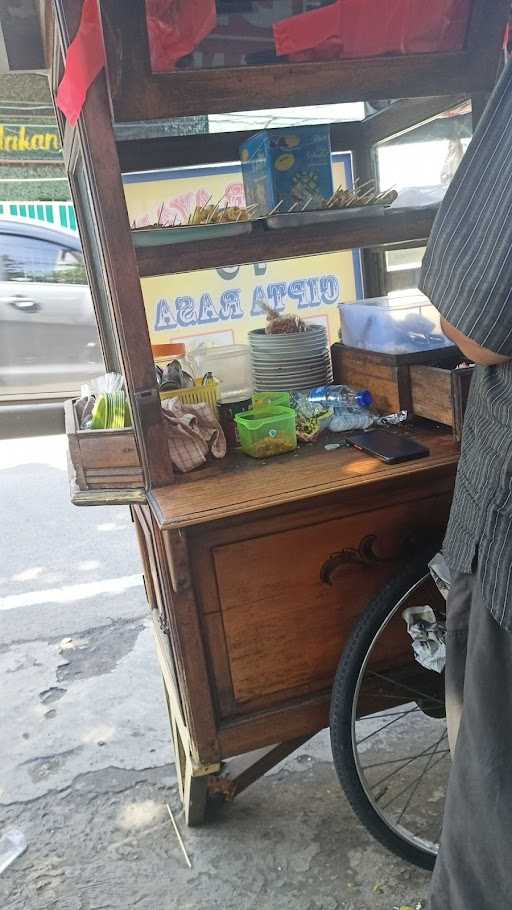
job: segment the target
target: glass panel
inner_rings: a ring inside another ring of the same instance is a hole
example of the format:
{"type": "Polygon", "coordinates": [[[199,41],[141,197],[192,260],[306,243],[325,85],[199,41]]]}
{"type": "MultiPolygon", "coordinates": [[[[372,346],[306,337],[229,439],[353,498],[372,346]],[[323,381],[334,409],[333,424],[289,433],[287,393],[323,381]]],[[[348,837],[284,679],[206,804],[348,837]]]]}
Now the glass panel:
{"type": "Polygon", "coordinates": [[[55,229],[34,216],[46,215],[46,207],[36,203],[17,207],[16,215],[0,220],[0,398],[5,401],[17,401],[41,398],[67,398],[77,394],[82,383],[103,371],[101,352],[79,239],[69,231],[55,229]]]}
{"type": "Polygon", "coordinates": [[[390,250],[385,252],[384,259],[385,290],[388,296],[398,296],[417,292],[421,266],[425,250],[425,246],[411,248],[390,250]]]}
{"type": "Polygon", "coordinates": [[[365,103],[352,103],[316,105],[265,110],[231,112],[223,114],[140,122],[134,123],[115,124],[114,130],[117,141],[160,138],[189,135],[252,130],[256,131],[264,129],[312,124],[334,123],[363,120],[365,116],[365,103]]]}
{"type": "Polygon", "coordinates": [[[431,53],[463,49],[470,7],[454,15],[453,3],[446,0],[445,15],[441,15],[438,5],[431,9],[429,4],[412,4],[407,0],[395,0],[392,13],[374,15],[375,0],[360,0],[356,3],[334,3],[330,0],[145,0],[152,69],[154,73],[165,73],[176,69],[202,69],[288,62],[364,57],[391,54],[426,52],[431,53]]]}
{"type": "Polygon", "coordinates": [[[92,296],[94,304],[95,319],[99,332],[105,367],[108,371],[120,372],[120,355],[117,338],[110,307],[110,294],[106,278],[106,271],[102,260],[101,247],[94,219],[93,206],[87,176],[82,162],[79,158],[72,180],[77,186],[76,197],[79,201],[78,206],[81,234],[84,245],[84,250],[87,260],[92,296]]]}
{"type": "Polygon", "coordinates": [[[396,188],[399,194],[396,205],[435,205],[441,201],[464,155],[472,136],[472,126],[469,102],[454,110],[447,112],[431,121],[377,146],[377,163],[380,189],[396,188]]]}

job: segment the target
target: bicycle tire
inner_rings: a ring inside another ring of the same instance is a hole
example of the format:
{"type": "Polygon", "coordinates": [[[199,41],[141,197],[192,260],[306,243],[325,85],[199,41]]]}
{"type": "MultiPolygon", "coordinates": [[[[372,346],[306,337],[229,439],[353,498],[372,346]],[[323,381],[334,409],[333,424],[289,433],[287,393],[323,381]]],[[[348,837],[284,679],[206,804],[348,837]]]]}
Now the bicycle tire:
{"type": "Polygon", "coordinates": [[[436,858],[432,852],[409,843],[386,825],[369,800],[359,776],[354,755],[352,713],[360,672],[368,651],[386,620],[403,597],[429,575],[428,563],[438,548],[422,552],[372,600],[355,627],[339,663],[332,692],[330,715],[330,734],[333,759],[339,781],[354,812],[366,829],[386,848],[409,863],[426,870],[433,870],[436,858]]]}

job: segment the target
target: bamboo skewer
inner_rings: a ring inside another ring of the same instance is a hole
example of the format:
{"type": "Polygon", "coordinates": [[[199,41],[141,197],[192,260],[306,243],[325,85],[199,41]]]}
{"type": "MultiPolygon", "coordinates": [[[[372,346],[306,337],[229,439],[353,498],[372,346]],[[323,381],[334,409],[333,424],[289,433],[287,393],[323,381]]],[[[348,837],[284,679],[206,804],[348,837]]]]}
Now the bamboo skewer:
{"type": "Polygon", "coordinates": [[[187,853],[185,846],[178,828],[171,810],[169,805],[167,803],[166,806],[169,815],[176,835],[181,849],[189,869],[192,869],[192,865],[187,853]]]}

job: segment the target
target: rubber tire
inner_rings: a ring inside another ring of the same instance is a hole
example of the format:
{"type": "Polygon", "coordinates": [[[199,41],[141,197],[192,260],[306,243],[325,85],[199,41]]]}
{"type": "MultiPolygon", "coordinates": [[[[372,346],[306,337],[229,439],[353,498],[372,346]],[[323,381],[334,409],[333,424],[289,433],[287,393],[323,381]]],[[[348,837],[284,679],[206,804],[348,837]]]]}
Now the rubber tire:
{"type": "Polygon", "coordinates": [[[407,843],[388,827],[370,803],[360,781],[355,762],[352,743],[352,711],[355,692],[360,671],[369,649],[379,629],[400,600],[416,583],[429,574],[428,563],[438,548],[421,554],[386,586],[378,596],[372,600],[355,627],[339,663],[332,692],[330,715],[330,734],[333,759],[339,781],[353,810],[366,829],[386,848],[409,863],[426,870],[433,870],[436,857],[427,851],[407,843]]]}

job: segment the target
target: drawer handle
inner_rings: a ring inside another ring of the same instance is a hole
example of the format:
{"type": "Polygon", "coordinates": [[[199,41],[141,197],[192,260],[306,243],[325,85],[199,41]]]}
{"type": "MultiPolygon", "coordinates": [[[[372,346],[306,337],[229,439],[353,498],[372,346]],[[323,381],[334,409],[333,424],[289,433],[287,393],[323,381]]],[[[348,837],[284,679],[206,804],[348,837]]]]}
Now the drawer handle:
{"type": "Polygon", "coordinates": [[[366,535],[360,542],[357,548],[348,548],[331,554],[321,568],[320,577],[322,583],[332,586],[335,574],[341,567],[349,565],[373,566],[393,563],[406,558],[410,558],[417,548],[417,541],[410,537],[405,538],[401,543],[396,554],[390,557],[383,557],[376,553],[374,548],[377,541],[377,535],[366,535]]]}

